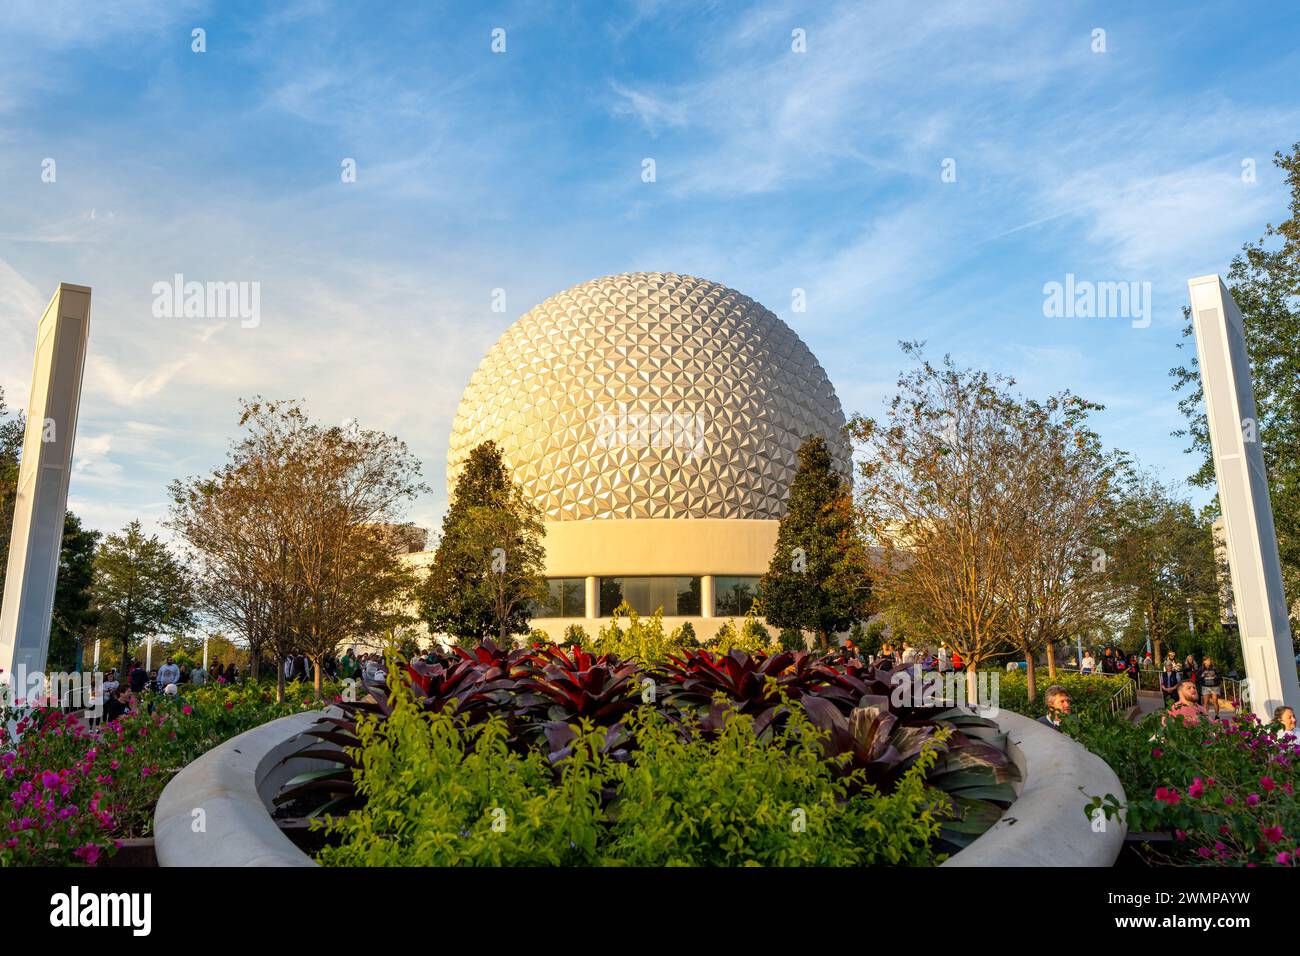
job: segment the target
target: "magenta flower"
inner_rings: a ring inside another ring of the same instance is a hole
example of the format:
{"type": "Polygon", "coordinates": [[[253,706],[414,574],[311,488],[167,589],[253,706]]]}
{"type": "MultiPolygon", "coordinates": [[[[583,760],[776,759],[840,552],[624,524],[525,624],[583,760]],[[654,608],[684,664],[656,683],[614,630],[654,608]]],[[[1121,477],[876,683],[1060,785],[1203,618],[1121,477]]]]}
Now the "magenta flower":
{"type": "Polygon", "coordinates": [[[96,866],[100,855],[100,850],[98,846],[92,843],[89,843],[84,846],[74,851],[73,855],[78,858],[83,860],[87,865],[92,867],[96,866]]]}
{"type": "Polygon", "coordinates": [[[1188,796],[1193,799],[1201,797],[1204,793],[1204,786],[1201,779],[1197,776],[1193,781],[1188,790],[1188,796]]]}
{"type": "Polygon", "coordinates": [[[1246,797],[1246,802],[1249,807],[1254,807],[1259,803],[1260,799],[1257,793],[1251,793],[1246,797]]]}
{"type": "Polygon", "coordinates": [[[1285,850],[1277,854],[1275,858],[1276,863],[1283,866],[1289,865],[1291,860],[1291,854],[1285,850]]]}
{"type": "Polygon", "coordinates": [[[1264,776],[1260,778],[1260,786],[1267,792],[1271,792],[1276,786],[1275,781],[1269,776],[1264,776]]]}
{"type": "Polygon", "coordinates": [[[1261,827],[1261,832],[1265,839],[1271,844],[1275,844],[1281,841],[1284,837],[1284,833],[1283,829],[1279,824],[1271,827],[1261,827]]]}

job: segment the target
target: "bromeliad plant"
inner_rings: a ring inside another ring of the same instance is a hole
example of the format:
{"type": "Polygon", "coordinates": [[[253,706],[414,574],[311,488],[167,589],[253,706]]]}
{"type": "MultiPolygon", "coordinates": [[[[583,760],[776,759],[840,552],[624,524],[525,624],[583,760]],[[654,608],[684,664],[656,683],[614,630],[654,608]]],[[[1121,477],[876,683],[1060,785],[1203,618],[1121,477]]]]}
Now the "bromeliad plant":
{"type": "MultiPolygon", "coordinates": [[[[359,799],[354,780],[361,748],[356,721],[388,719],[397,695],[411,693],[417,711],[447,716],[468,729],[493,719],[500,723],[508,747],[522,755],[540,750],[558,773],[580,743],[616,764],[635,760],[639,745],[635,715],[653,711],[671,725],[684,743],[718,738],[738,715],[760,742],[782,737],[792,719],[823,733],[822,755],[851,790],[870,787],[893,791],[927,751],[926,783],[943,794],[939,846],[960,849],[990,826],[1014,797],[1015,768],[1005,756],[1006,741],[994,722],[945,706],[921,707],[897,705],[890,698],[896,676],[829,656],[818,658],[803,651],[752,655],[737,649],[721,655],[698,649],[674,655],[655,668],[575,648],[544,646],[509,652],[488,646],[410,665],[399,687],[368,683],[369,700],[342,705],[344,715],[327,717],[311,734],[350,753],[331,767],[298,775],[276,801],[282,804],[311,794],[328,798],[309,815],[355,808],[359,799]]],[[[304,755],[328,759],[328,751],[313,750],[304,755]]],[[[403,672],[390,662],[390,672],[403,672]]]]}

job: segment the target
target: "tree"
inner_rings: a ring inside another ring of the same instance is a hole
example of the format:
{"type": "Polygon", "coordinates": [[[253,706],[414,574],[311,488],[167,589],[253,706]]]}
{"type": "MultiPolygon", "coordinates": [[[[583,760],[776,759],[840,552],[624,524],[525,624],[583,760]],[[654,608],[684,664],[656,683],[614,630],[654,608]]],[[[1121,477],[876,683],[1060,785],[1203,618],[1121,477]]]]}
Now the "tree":
{"type": "Polygon", "coordinates": [[[817,435],[806,439],[798,450],[798,465],[787,495],[785,514],[780,518],[776,545],[768,570],[759,583],[764,618],[777,628],[813,631],[822,647],[828,646],[832,636],[869,615],[872,596],[870,566],[867,552],[856,530],[851,487],[834,469],[831,452],[825,439],[817,435]]]}
{"type": "Polygon", "coordinates": [[[80,669],[84,664],[83,651],[95,631],[98,615],[92,606],[95,555],[100,536],[98,532],[84,529],[76,516],[69,511],[65,516],[52,618],[48,657],[52,665],[56,663],[64,670],[80,669]]]}
{"type": "Polygon", "coordinates": [[[1205,631],[1217,624],[1219,607],[1218,578],[1211,528],[1205,518],[1197,516],[1188,502],[1148,475],[1132,472],[1125,475],[1108,523],[1107,570],[1118,600],[1126,647],[1137,649],[1149,638],[1158,661],[1165,646],[1177,635],[1190,632],[1195,642],[1195,630],[1205,631]]]}
{"type": "MultiPolygon", "coordinates": [[[[1258,416],[1253,426],[1263,449],[1288,604],[1294,609],[1300,601],[1300,141],[1289,154],[1275,153],[1274,164],[1283,171],[1291,192],[1289,217],[1276,227],[1266,223],[1264,238],[1245,246],[1231,263],[1226,284],[1241,311],[1258,416]]],[[[1200,456],[1200,462],[1190,481],[1198,486],[1213,487],[1215,478],[1190,312],[1186,307],[1182,347],[1192,353],[1186,364],[1170,369],[1188,427],[1174,433],[1191,439],[1190,453],[1200,456]]]]}
{"type": "Polygon", "coordinates": [[[1014,429],[1020,446],[1018,465],[1012,472],[1019,485],[1008,489],[1008,505],[1018,509],[1024,520],[1014,522],[1004,548],[1011,572],[999,577],[1010,637],[1026,660],[1028,699],[1036,699],[1035,659],[1039,651],[1046,649],[1050,676],[1054,676],[1054,645],[1075,637],[1096,624],[1104,613],[1108,584],[1103,536],[1115,474],[1125,463],[1122,456],[1104,452],[1098,437],[1087,425],[1088,416],[1102,407],[1065,392],[1043,401],[1019,400],[1010,406],[1016,414],[1005,423],[1014,429]]]}
{"type": "MultiPolygon", "coordinates": [[[[413,577],[399,562],[389,531],[400,522],[402,510],[423,486],[418,480],[419,465],[400,440],[377,431],[313,424],[299,402],[255,400],[244,404],[240,422],[248,434],[233,447],[227,464],[211,476],[173,484],[171,522],[198,559],[202,605],[210,616],[242,631],[258,654],[265,645],[279,658],[288,653],[304,653],[314,664],[316,697],[321,693],[323,663],[346,639],[386,632],[411,620],[405,609],[413,577]]],[[[283,673],[277,667],[277,682],[283,694],[283,673]]]]}
{"type": "Polygon", "coordinates": [[[468,644],[493,636],[503,645],[512,634],[527,634],[533,605],[545,599],[547,591],[544,573],[544,527],[539,509],[511,479],[499,448],[490,440],[474,448],[457,479],[434,558],[419,593],[421,612],[431,631],[449,634],[468,644]]]}
{"type": "Polygon", "coordinates": [[[192,623],[188,580],[181,566],[156,535],[144,536],[139,520],[129,523],[121,534],[108,534],[100,546],[94,560],[94,582],[92,588],[92,608],[98,615],[100,636],[117,643],[122,653],[122,673],[126,674],[130,663],[130,648],[136,639],[152,634],[182,631],[192,623]]]}
{"type": "Polygon", "coordinates": [[[9,419],[6,413],[3,388],[0,388],[0,601],[2,601],[7,568],[7,562],[17,491],[17,482],[23,439],[24,422],[22,414],[9,419]]]}
{"type": "Polygon", "coordinates": [[[957,367],[948,356],[938,368],[925,360],[920,343],[902,343],[904,352],[920,361],[919,368],[901,374],[883,421],[856,415],[848,427],[863,452],[857,507],[867,540],[882,549],[884,572],[876,581],[881,602],[891,619],[907,620],[909,632],[952,643],[967,663],[967,699],[977,700],[976,672],[980,665],[1011,647],[1011,604],[1007,599],[1015,574],[1007,550],[1027,521],[1021,448],[1020,405],[1010,391],[1014,379],[957,367]]]}

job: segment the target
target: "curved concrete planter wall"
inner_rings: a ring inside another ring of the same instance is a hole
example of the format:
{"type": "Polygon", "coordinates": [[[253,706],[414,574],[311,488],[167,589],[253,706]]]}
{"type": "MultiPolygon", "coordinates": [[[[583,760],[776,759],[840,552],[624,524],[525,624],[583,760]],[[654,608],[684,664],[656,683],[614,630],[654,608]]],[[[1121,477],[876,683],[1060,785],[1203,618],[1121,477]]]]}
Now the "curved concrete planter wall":
{"type": "MultiPolygon", "coordinates": [[[[270,815],[271,800],[285,781],[308,769],[327,766],[325,761],[296,761],[290,766],[281,765],[283,758],[313,740],[301,736],[325,711],[314,711],[277,719],[225,742],[183,769],[163,790],[155,815],[156,852],[160,866],[313,866],[317,865],[281,832],[270,815]],[[195,833],[196,808],[204,811],[205,831],[195,833]]],[[[1010,756],[1021,770],[1023,782],[1018,797],[993,828],[942,865],[954,866],[1111,866],[1122,848],[1126,828],[1121,821],[1108,821],[1106,832],[1094,832],[1082,809],[1093,795],[1115,794],[1122,803],[1125,798],[1119,780],[1104,762],[1066,736],[1019,715],[1004,711],[996,720],[1008,736],[1010,756]]]]}
{"type": "Polygon", "coordinates": [[[1008,735],[1008,752],[1022,772],[1022,783],[1017,799],[1005,812],[1000,821],[961,852],[954,854],[943,866],[1018,866],[1111,867],[1122,847],[1127,828],[1121,820],[1107,820],[1104,832],[1095,832],[1083,809],[1092,797],[1113,793],[1122,804],[1127,800],[1119,780],[1106,763],[1067,736],[1044,725],[1009,711],[1000,712],[996,722],[1008,735]]]}
{"type": "Polygon", "coordinates": [[[168,784],[159,798],[154,823],[156,852],[159,866],[317,866],[283,834],[270,815],[271,801],[283,783],[299,773],[328,766],[328,761],[296,761],[287,766],[280,763],[285,757],[309,744],[325,746],[322,742],[302,736],[326,711],[309,711],[277,719],[224,742],[181,770],[168,784]],[[203,819],[203,830],[196,832],[196,820],[203,819]]]}

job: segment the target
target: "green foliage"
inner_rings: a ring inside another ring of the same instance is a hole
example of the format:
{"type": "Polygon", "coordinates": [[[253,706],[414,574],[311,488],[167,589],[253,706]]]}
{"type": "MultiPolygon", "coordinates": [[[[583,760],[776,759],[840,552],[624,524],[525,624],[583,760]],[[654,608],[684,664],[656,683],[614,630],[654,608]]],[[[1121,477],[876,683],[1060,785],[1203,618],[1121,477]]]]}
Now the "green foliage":
{"type": "MultiPolygon", "coordinates": [[[[78,650],[92,641],[91,633],[98,616],[91,607],[95,552],[100,537],[98,532],[83,529],[80,520],[70,511],[65,517],[51,627],[47,670],[71,672],[78,669],[78,650]]],[[[81,662],[87,666],[90,662],[88,658],[81,662]]]]}
{"type": "Polygon", "coordinates": [[[0,866],[93,864],[115,852],[114,840],[151,834],[155,805],[162,790],[179,769],[219,743],[273,719],[318,706],[310,701],[311,685],[293,684],[286,704],[276,704],[274,685],[249,683],[233,687],[211,684],[198,688],[183,684],[180,696],[142,695],[142,711],[102,725],[92,735],[75,714],[44,708],[0,711],[0,763],[7,768],[0,808],[0,866]],[[11,717],[20,729],[21,740],[11,739],[5,729],[11,717]]]}
{"type": "Polygon", "coordinates": [[[773,627],[807,629],[819,635],[821,644],[828,643],[830,634],[847,629],[852,622],[866,616],[871,597],[871,582],[867,552],[855,528],[850,485],[835,471],[830,450],[825,440],[816,435],[805,440],[799,450],[799,464],[789,490],[785,514],[780,520],[776,545],[769,568],[760,583],[764,614],[773,627]]]}
{"type": "Polygon", "coordinates": [[[520,754],[509,747],[505,723],[499,716],[467,728],[447,714],[421,711],[409,694],[396,696],[392,713],[385,722],[366,716],[358,721],[361,764],[355,775],[367,801],[363,808],[322,825],[337,842],[319,852],[320,863],[339,866],[594,865],[924,865],[937,861],[930,847],[941,819],[923,779],[936,754],[923,753],[892,794],[884,796],[850,776],[837,776],[822,754],[820,734],[801,716],[793,717],[783,734],[769,742],[755,736],[751,718],[733,714],[716,737],[682,736],[679,728],[650,706],[631,718],[640,744],[627,763],[615,760],[605,752],[605,732],[584,725],[557,770],[537,750],[520,754]]]}
{"type": "Polygon", "coordinates": [[[320,851],[320,863],[341,866],[589,865],[595,861],[600,828],[600,787],[604,774],[604,760],[590,731],[565,762],[557,783],[546,758],[537,750],[521,755],[508,749],[505,721],[497,715],[473,727],[462,727],[448,714],[421,712],[408,695],[397,695],[392,713],[383,723],[367,716],[358,721],[362,765],[356,776],[367,802],[361,810],[327,821],[326,828],[340,843],[320,851]]]}
{"type": "Polygon", "coordinates": [[[635,660],[648,663],[665,659],[670,654],[679,654],[696,645],[692,631],[688,636],[681,627],[665,634],[661,608],[650,618],[641,616],[625,602],[615,608],[608,623],[600,628],[595,638],[583,647],[599,655],[611,654],[623,660],[635,660]]]}
{"type": "Polygon", "coordinates": [[[660,714],[645,707],[636,718],[639,746],[628,763],[613,766],[618,792],[606,860],[636,866],[727,866],[750,865],[809,866],[927,865],[936,861],[930,846],[941,822],[923,779],[936,758],[935,750],[924,751],[893,793],[886,797],[851,776],[837,777],[822,753],[821,735],[796,708],[781,734],[768,744],[755,735],[751,716],[733,712],[717,737],[683,742],[672,725],[660,714]]]}
{"type": "Polygon", "coordinates": [[[771,633],[755,616],[752,607],[738,630],[730,619],[721,626],[711,641],[706,644],[707,648],[716,653],[725,654],[737,648],[751,654],[767,654],[774,650],[771,633]]]}
{"type": "MultiPolygon", "coordinates": [[[[1274,163],[1283,172],[1290,195],[1287,217],[1277,225],[1266,224],[1264,238],[1244,246],[1230,266],[1225,282],[1241,312],[1255,399],[1257,436],[1263,450],[1289,607],[1293,607],[1300,598],[1300,419],[1295,410],[1300,407],[1300,141],[1287,153],[1275,152],[1274,163]]],[[[1171,369],[1175,390],[1180,392],[1179,407],[1187,419],[1187,429],[1177,433],[1191,438],[1190,450],[1200,457],[1199,467],[1190,480],[1203,487],[1214,487],[1215,478],[1198,363],[1196,359],[1190,309],[1185,307],[1184,341],[1179,345],[1192,353],[1185,365],[1171,369]]]]}
{"type": "MultiPolygon", "coordinates": [[[[1300,802],[1295,793],[1300,784],[1297,738],[1278,739],[1276,725],[1262,726],[1249,714],[1239,721],[1187,723],[1172,719],[1162,726],[1161,715],[1152,714],[1135,724],[1112,717],[1087,716],[1067,720],[1062,726],[1077,740],[1108,763],[1119,777],[1128,801],[1125,808],[1129,832],[1165,831],[1176,838],[1162,849],[1146,848],[1154,861],[1182,865],[1298,865],[1300,849],[1300,802]]],[[[1087,812],[1118,803],[1114,794],[1095,794],[1087,812]]]]}
{"type": "Polygon", "coordinates": [[[511,478],[499,448],[490,440],[474,448],[459,475],[431,567],[417,594],[422,616],[432,632],[454,635],[465,647],[489,637],[503,644],[512,635],[527,634],[533,605],[546,599],[543,538],[545,531],[540,512],[511,478]]]}
{"type": "Polygon", "coordinates": [[[998,707],[1035,719],[1046,714],[1045,691],[1050,685],[1057,684],[1069,691],[1072,715],[1087,715],[1100,718],[1111,715],[1110,701],[1129,679],[1123,676],[1087,675],[1058,671],[1055,678],[1048,678],[1044,668],[1037,674],[1035,699],[1030,701],[1027,692],[1027,673],[1023,670],[993,672],[998,680],[998,707]]]}
{"type": "Polygon", "coordinates": [[[139,521],[131,521],[121,534],[108,534],[94,558],[93,608],[98,613],[100,636],[118,647],[122,654],[122,673],[126,674],[129,650],[136,639],[151,633],[182,631],[192,624],[190,584],[182,568],[163,542],[155,535],[145,536],[139,521]]]}
{"type": "Polygon", "coordinates": [[[782,628],[778,636],[778,643],[781,650],[796,652],[807,650],[807,642],[803,631],[796,628],[782,628]]]}
{"type": "Polygon", "coordinates": [[[574,623],[567,626],[564,632],[564,643],[585,646],[589,644],[590,639],[585,629],[582,625],[574,623]]]}

